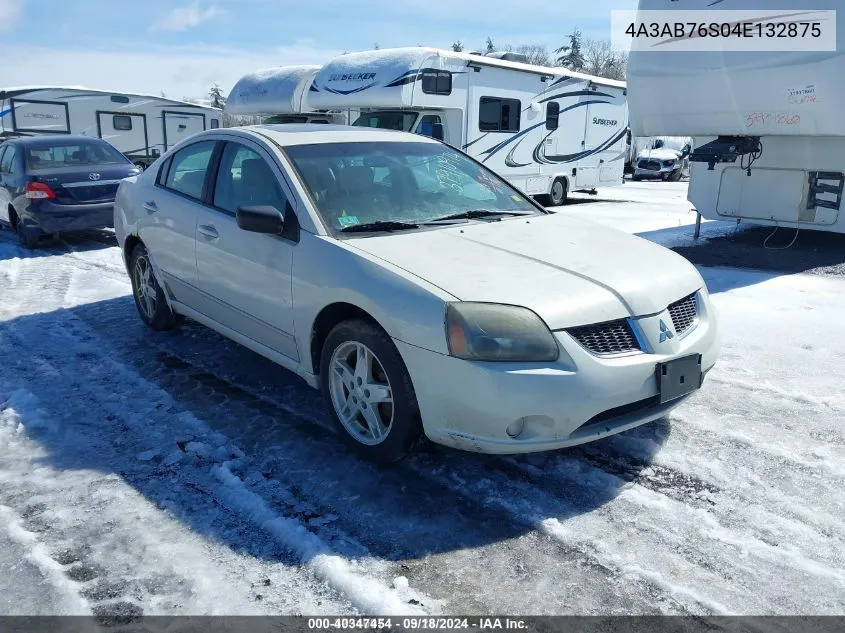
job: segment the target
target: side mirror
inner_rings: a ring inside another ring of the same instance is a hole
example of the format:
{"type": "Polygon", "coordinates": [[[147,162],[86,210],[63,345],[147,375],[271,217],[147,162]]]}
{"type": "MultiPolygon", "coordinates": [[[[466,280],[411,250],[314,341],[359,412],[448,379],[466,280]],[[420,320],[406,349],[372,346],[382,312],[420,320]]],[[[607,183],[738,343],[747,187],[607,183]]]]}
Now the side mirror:
{"type": "Polygon", "coordinates": [[[272,234],[280,235],[284,228],[284,216],[282,212],[273,206],[245,206],[237,209],[236,214],[236,220],[239,227],[244,230],[257,233],[272,234]]]}

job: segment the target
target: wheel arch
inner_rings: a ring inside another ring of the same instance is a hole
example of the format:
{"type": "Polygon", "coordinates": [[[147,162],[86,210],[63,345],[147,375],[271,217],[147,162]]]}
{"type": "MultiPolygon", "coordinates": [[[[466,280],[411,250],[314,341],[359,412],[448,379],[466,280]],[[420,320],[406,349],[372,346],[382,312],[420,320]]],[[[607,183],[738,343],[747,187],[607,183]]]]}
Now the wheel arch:
{"type": "Polygon", "coordinates": [[[338,301],[327,305],[320,310],[313,322],[311,328],[309,348],[309,358],[311,362],[311,368],[314,375],[320,375],[320,363],[323,345],[328,335],[335,326],[344,321],[353,320],[361,320],[373,325],[389,335],[384,327],[372,314],[360,307],[351,303],[343,301],[338,301]]]}

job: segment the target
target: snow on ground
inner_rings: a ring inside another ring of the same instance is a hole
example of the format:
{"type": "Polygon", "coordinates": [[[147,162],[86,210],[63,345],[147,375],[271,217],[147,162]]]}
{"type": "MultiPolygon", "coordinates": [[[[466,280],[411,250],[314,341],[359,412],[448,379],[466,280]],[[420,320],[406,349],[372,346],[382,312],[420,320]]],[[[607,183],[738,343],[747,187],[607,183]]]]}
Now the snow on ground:
{"type": "MultiPolygon", "coordinates": [[[[466,454],[437,447],[390,469],[362,462],[339,443],[318,394],[275,365],[193,323],[161,335],[147,330],[137,317],[118,251],[109,235],[85,235],[31,254],[18,247],[8,232],[0,236],[0,613],[90,613],[131,617],[144,613],[407,613],[618,614],[622,613],[773,614],[845,613],[845,428],[841,374],[845,361],[845,278],[702,268],[721,318],[723,355],[702,390],[668,418],[595,444],[547,454],[501,458],[466,454]]],[[[665,242],[691,239],[694,214],[689,213],[683,183],[631,183],[560,210],[665,242]]],[[[729,223],[705,223],[703,231],[735,230],[729,223]]]]}

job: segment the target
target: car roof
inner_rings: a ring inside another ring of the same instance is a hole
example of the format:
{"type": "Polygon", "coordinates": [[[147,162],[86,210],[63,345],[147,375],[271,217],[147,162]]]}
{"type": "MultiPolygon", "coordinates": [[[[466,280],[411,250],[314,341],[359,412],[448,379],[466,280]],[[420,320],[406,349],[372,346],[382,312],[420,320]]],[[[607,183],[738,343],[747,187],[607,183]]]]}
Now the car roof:
{"type": "Polygon", "coordinates": [[[369,142],[387,141],[392,142],[415,142],[438,143],[433,139],[412,133],[374,128],[324,124],[271,124],[219,129],[215,132],[240,130],[249,134],[269,138],[281,146],[329,143],[369,142]]]}
{"type": "Polygon", "coordinates": [[[19,137],[14,138],[9,140],[24,146],[33,145],[41,145],[53,143],[60,144],[70,144],[82,142],[108,143],[102,139],[81,135],[57,134],[51,135],[42,135],[19,137]]]}

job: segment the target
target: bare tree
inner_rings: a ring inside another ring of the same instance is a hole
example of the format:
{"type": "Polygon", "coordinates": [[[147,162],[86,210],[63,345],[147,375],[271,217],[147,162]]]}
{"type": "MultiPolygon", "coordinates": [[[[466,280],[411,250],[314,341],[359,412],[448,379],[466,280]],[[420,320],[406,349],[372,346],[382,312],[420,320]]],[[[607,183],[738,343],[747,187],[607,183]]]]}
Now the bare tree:
{"type": "Polygon", "coordinates": [[[622,51],[614,50],[609,40],[598,40],[590,38],[584,38],[581,43],[581,50],[584,62],[582,71],[588,74],[611,79],[624,80],[626,76],[628,54],[622,51]]]}

